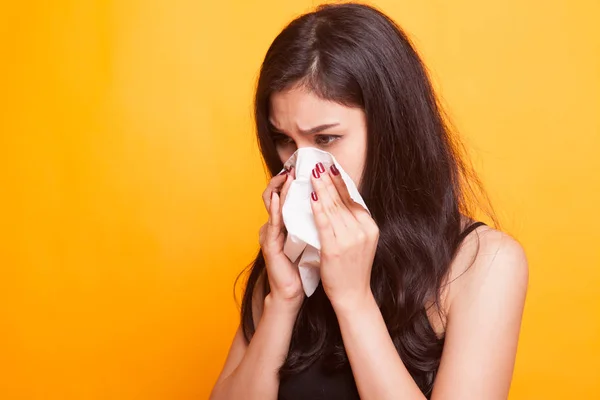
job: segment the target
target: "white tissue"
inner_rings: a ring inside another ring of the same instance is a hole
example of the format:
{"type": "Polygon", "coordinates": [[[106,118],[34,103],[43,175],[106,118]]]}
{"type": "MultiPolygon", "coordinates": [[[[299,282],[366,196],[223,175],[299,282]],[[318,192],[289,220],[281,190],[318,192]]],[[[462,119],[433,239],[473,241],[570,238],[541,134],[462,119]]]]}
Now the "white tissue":
{"type": "Polygon", "coordinates": [[[288,233],[284,247],[284,253],[293,263],[297,262],[305,294],[310,297],[316,289],[320,280],[320,244],[311,206],[311,194],[313,190],[311,182],[312,171],[318,162],[322,162],[329,174],[331,165],[335,164],[341,175],[348,189],[351,198],[368,210],[355,184],[343,169],[332,154],[315,148],[300,148],[284,163],[285,168],[295,167],[295,179],[291,184],[283,205],[282,211],[283,221],[288,233]]]}

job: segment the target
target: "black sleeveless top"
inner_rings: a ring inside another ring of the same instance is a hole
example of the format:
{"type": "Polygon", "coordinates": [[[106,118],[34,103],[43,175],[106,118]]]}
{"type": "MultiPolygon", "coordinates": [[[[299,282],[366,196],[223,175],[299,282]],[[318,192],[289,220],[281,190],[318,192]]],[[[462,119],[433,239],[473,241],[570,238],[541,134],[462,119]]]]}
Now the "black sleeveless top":
{"type": "MultiPolygon", "coordinates": [[[[304,371],[298,374],[281,381],[279,386],[278,399],[281,400],[360,400],[357,388],[350,367],[334,373],[326,373],[323,368],[321,360],[319,360],[304,371]]],[[[482,222],[475,222],[465,229],[459,237],[459,244],[470,233],[478,227],[486,224],[482,222]]]]}

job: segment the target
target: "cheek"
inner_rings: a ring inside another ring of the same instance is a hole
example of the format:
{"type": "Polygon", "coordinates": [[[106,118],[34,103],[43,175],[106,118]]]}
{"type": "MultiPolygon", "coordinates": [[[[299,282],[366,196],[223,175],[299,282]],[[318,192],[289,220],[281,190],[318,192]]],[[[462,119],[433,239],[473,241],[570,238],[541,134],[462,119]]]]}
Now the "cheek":
{"type": "Polygon", "coordinates": [[[336,159],[345,171],[355,183],[358,187],[359,186],[364,164],[362,158],[356,157],[340,157],[336,156],[336,159]]]}
{"type": "Polygon", "coordinates": [[[362,166],[357,166],[350,171],[347,172],[357,187],[360,187],[362,171],[362,166]]]}
{"type": "Polygon", "coordinates": [[[366,156],[366,145],[361,141],[354,141],[341,149],[340,147],[338,154],[334,154],[334,155],[343,168],[357,186],[360,186],[360,181],[364,168],[366,156]]]}

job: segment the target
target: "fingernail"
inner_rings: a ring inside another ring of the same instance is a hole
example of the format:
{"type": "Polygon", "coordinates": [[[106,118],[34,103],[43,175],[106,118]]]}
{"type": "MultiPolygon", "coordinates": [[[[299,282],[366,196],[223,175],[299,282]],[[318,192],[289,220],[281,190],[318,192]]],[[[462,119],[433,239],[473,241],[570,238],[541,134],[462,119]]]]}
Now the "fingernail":
{"type": "Polygon", "coordinates": [[[339,171],[335,165],[336,164],[332,164],[330,168],[333,174],[335,175],[339,175],[339,171]]]}
{"type": "Polygon", "coordinates": [[[312,171],[313,176],[317,179],[320,178],[320,173],[317,168],[314,168],[312,171]]]}
{"type": "Polygon", "coordinates": [[[311,197],[313,201],[317,201],[318,199],[316,192],[313,191],[311,194],[311,197]]]}
{"type": "Polygon", "coordinates": [[[317,168],[320,173],[324,173],[325,172],[325,168],[323,164],[320,161],[316,166],[317,168]]]}
{"type": "Polygon", "coordinates": [[[271,200],[273,196],[273,194],[275,192],[272,191],[270,195],[271,200]]]}

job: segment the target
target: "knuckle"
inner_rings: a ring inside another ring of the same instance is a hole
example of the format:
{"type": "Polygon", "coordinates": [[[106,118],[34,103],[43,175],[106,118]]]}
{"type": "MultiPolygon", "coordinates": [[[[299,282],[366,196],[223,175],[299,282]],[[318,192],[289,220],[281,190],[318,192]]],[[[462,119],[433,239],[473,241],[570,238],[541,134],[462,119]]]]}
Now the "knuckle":
{"type": "Polygon", "coordinates": [[[378,241],[379,237],[379,232],[375,230],[376,231],[369,232],[369,233],[368,237],[370,241],[378,241]]]}
{"type": "Polygon", "coordinates": [[[357,232],[356,237],[357,242],[361,243],[366,241],[367,239],[367,234],[363,231],[361,230],[357,232]]]}
{"type": "Polygon", "coordinates": [[[346,253],[351,250],[355,247],[355,243],[352,241],[348,240],[341,243],[338,243],[339,248],[337,252],[338,255],[337,258],[341,258],[341,255],[346,253]]]}
{"type": "Polygon", "coordinates": [[[376,224],[372,223],[369,229],[369,236],[372,238],[378,238],[379,236],[379,229],[376,224]]]}

